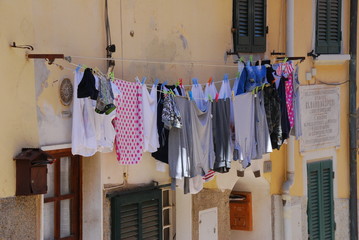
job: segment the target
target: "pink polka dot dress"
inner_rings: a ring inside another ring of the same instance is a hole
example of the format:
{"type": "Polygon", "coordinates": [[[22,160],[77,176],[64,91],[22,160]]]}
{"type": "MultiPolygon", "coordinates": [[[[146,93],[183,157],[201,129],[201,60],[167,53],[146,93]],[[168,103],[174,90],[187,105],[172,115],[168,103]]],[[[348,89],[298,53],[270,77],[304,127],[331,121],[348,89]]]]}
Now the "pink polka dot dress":
{"type": "Polygon", "coordinates": [[[115,141],[117,157],[120,164],[130,165],[139,163],[141,161],[143,150],[143,141],[144,137],[143,128],[142,97],[141,89],[139,83],[123,81],[124,80],[115,80],[115,83],[121,94],[115,99],[116,111],[116,116],[114,120],[114,125],[116,132],[116,137],[115,141]]]}

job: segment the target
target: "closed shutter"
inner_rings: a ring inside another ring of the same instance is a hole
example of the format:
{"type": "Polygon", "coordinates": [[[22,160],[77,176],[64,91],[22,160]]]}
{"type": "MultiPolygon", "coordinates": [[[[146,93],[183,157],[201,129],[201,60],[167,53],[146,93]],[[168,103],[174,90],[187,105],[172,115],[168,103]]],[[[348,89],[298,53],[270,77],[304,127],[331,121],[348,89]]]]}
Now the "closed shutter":
{"type": "Polygon", "coordinates": [[[341,0],[317,0],[317,10],[316,33],[316,52],[324,54],[336,54],[340,53],[341,37],[341,0]]]}
{"type": "Polygon", "coordinates": [[[126,194],[114,197],[111,200],[112,232],[112,238],[117,240],[121,239],[162,239],[162,189],[155,189],[141,192],[126,194]]]}
{"type": "Polygon", "coordinates": [[[255,53],[260,52],[265,52],[266,48],[266,0],[233,0],[233,32],[234,52],[251,52],[255,53]]]}
{"type": "Polygon", "coordinates": [[[237,52],[250,52],[251,50],[251,29],[252,29],[250,25],[251,24],[250,17],[250,4],[251,0],[234,0],[233,3],[234,3],[233,10],[233,25],[234,31],[233,35],[234,45],[234,51],[237,52]]]}
{"type": "Polygon", "coordinates": [[[323,207],[322,211],[323,227],[323,239],[334,239],[334,225],[333,192],[333,179],[332,162],[330,161],[325,161],[321,162],[322,184],[321,183],[322,189],[322,203],[323,207]]]}
{"type": "Polygon", "coordinates": [[[333,174],[332,169],[332,161],[323,161],[319,162],[311,163],[307,165],[308,172],[308,221],[309,239],[334,239],[334,225],[333,192],[333,183],[332,178],[333,174]]]}
{"type": "Polygon", "coordinates": [[[253,31],[254,29],[253,38],[253,43],[252,52],[254,53],[265,52],[266,48],[266,4],[265,0],[253,0],[253,31]]]}
{"type": "Polygon", "coordinates": [[[314,163],[308,164],[308,227],[310,238],[308,239],[320,239],[320,203],[321,202],[320,197],[321,199],[320,190],[320,162],[318,162],[314,163]]]}

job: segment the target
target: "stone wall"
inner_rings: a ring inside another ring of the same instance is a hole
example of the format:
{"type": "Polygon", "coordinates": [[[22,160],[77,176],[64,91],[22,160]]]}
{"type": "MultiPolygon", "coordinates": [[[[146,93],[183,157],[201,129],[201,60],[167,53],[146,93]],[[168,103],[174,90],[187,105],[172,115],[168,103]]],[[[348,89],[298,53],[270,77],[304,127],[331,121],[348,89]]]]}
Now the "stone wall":
{"type": "Polygon", "coordinates": [[[219,190],[215,189],[204,189],[199,193],[192,196],[192,240],[199,240],[199,211],[205,210],[211,208],[218,207],[218,240],[226,240],[230,239],[230,225],[229,204],[229,200],[230,190],[226,190],[223,192],[219,190]]]}
{"type": "Polygon", "coordinates": [[[24,196],[18,197],[0,198],[0,240],[31,240],[40,239],[40,212],[41,198],[39,194],[34,196],[24,196]]]}

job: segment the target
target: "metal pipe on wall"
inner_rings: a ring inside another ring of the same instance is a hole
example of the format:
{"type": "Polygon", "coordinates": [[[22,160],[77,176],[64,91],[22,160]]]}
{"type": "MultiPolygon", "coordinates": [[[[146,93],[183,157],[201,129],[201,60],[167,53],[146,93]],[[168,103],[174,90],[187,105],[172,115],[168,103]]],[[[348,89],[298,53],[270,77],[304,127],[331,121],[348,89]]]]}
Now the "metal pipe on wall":
{"type": "MultiPolygon", "coordinates": [[[[285,240],[289,239],[293,239],[293,234],[291,221],[292,215],[290,189],[294,182],[294,139],[291,135],[288,140],[287,149],[287,158],[286,181],[282,186],[283,213],[283,232],[285,240]]],[[[287,0],[286,11],[286,24],[287,22],[286,29],[286,52],[288,57],[293,57],[294,55],[294,0],[287,0]]]]}
{"type": "Polygon", "coordinates": [[[349,156],[350,160],[349,164],[350,174],[350,191],[349,206],[350,228],[350,239],[354,240],[358,240],[358,231],[357,208],[357,140],[356,133],[357,129],[356,122],[356,90],[357,92],[356,78],[357,70],[356,72],[357,63],[357,22],[358,0],[350,0],[350,41],[349,50],[351,58],[349,65],[349,148],[349,156]]]}

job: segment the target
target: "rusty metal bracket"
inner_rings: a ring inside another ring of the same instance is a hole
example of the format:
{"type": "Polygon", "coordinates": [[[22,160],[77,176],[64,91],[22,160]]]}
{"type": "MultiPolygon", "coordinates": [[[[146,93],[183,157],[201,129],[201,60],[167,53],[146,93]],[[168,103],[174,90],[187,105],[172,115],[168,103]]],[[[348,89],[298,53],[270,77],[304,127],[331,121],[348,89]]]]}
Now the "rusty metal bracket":
{"type": "Polygon", "coordinates": [[[47,59],[49,64],[52,64],[53,63],[55,59],[64,59],[64,54],[29,54],[26,56],[30,59],[47,59]]]}

